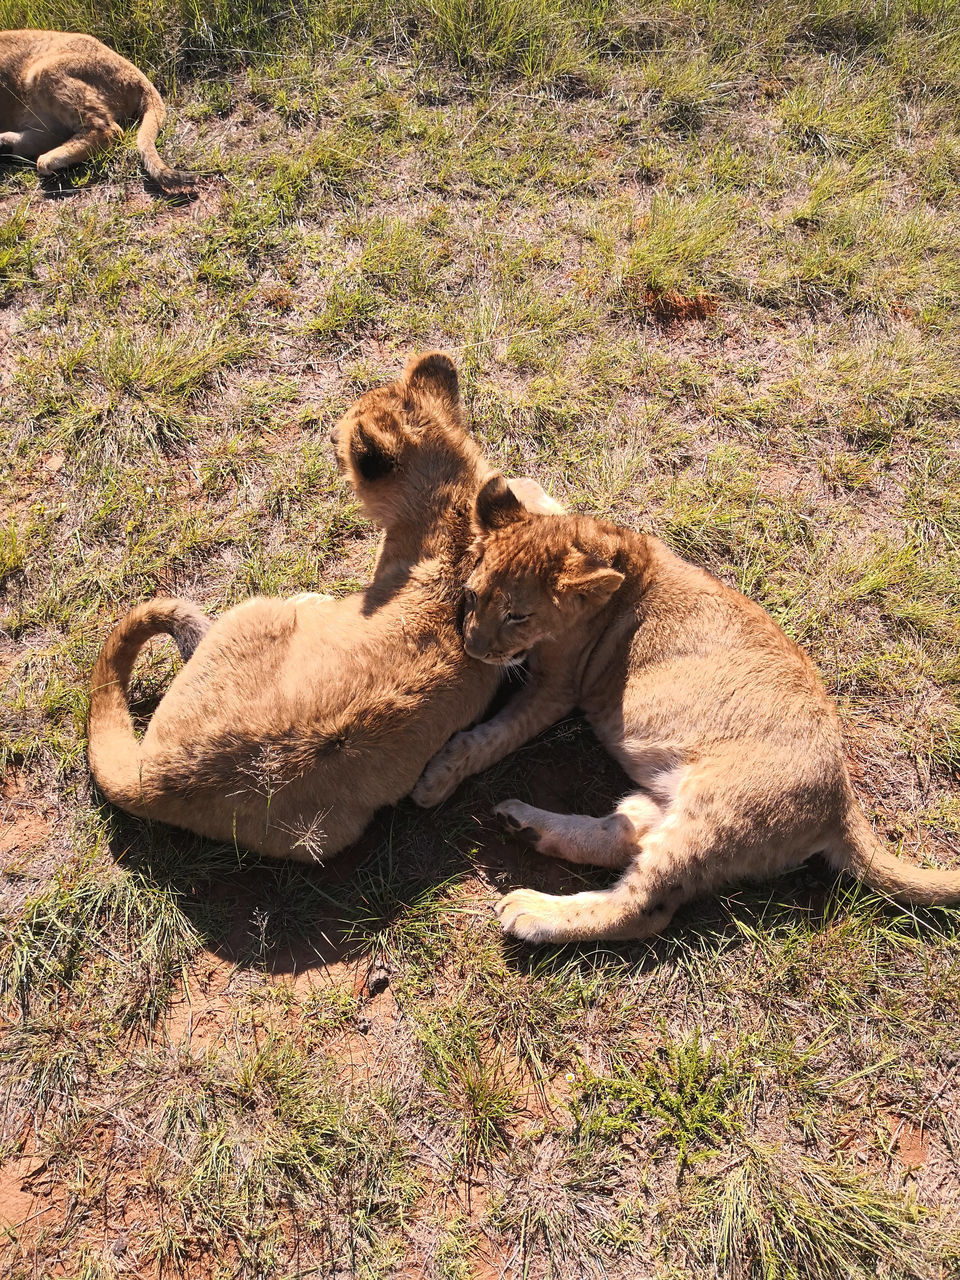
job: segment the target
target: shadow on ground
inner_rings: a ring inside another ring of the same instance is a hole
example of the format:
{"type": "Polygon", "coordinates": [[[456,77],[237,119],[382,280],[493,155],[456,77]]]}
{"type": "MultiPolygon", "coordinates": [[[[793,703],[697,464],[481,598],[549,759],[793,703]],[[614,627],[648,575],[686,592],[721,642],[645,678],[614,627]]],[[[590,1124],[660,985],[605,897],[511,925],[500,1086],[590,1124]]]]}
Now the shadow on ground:
{"type": "MultiPolygon", "coordinates": [[[[488,816],[496,801],[513,796],[556,811],[604,813],[629,789],[629,781],[580,721],[570,721],[558,726],[486,774],[463,785],[455,797],[434,811],[421,811],[409,801],[378,814],[360,841],[325,867],[266,861],[158,824],[144,823],[116,813],[110,846],[113,857],[174,897],[211,955],[238,968],[255,966],[273,975],[297,975],[377,952],[406,915],[454,883],[470,882],[480,910],[514,887],[526,886],[557,895],[610,884],[612,873],[577,868],[540,856],[503,834],[488,816]]],[[[734,887],[730,897],[707,899],[681,910],[663,937],[635,944],[554,948],[503,942],[507,963],[521,971],[569,961],[578,951],[620,967],[625,961],[643,971],[658,965],[679,946],[716,950],[738,947],[774,898],[813,918],[821,917],[831,897],[834,874],[817,860],[770,885],[734,887]]]]}

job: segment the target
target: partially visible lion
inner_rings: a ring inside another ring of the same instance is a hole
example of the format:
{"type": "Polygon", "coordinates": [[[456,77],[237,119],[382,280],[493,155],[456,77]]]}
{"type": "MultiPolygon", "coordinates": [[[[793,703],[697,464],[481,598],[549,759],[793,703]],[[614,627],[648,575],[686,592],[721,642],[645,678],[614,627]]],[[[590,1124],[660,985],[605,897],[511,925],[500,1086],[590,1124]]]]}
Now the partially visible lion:
{"type": "Polygon", "coordinates": [[[165,107],[158,91],[140,70],[98,40],[85,34],[38,30],[0,30],[0,151],[36,160],[39,174],[46,176],[71,167],[112,146],[122,135],[121,121],[140,120],[136,143],[144,166],[151,179],[168,195],[191,191],[196,181],[193,175],[172,170],[160,158],[155,143],[165,118],[165,107]]]}
{"type": "MultiPolygon", "coordinates": [[[[473,503],[492,470],[463,428],[456,370],[448,357],[435,352],[410,361],[401,379],[363,395],[339,422],[333,435],[339,457],[369,516],[386,530],[373,581],[365,591],[339,600],[313,595],[250,599],[212,623],[186,600],[155,600],[134,608],[110,634],[93,672],[88,729],[88,752],[91,771],[106,797],[123,809],[270,855],[323,862],[357,839],[377,809],[408,795],[429,760],[453,734],[481,717],[499,684],[500,670],[465,654],[459,628],[463,582],[470,571],[473,503]],[[126,693],[136,655],[149,638],[166,631],[188,659],[154,713],[141,743],[134,734],[126,693]]],[[[515,490],[529,508],[561,511],[532,480],[520,480],[515,490]]]]}

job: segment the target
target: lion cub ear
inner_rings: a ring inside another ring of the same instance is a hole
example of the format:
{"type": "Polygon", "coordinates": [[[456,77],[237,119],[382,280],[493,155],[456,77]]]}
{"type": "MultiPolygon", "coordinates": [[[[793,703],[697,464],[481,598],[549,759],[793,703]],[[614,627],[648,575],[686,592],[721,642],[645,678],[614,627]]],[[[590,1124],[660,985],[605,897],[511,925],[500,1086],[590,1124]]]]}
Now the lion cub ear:
{"type": "Polygon", "coordinates": [[[496,474],[487,481],[479,492],[475,502],[474,525],[479,533],[483,534],[504,528],[515,521],[521,519],[524,513],[524,508],[501,475],[496,474]]]}
{"type": "Polygon", "coordinates": [[[457,371],[451,358],[444,353],[435,351],[409,358],[404,371],[404,379],[411,392],[446,399],[453,407],[459,403],[459,384],[457,371]]]}
{"type": "Polygon", "coordinates": [[[558,577],[556,589],[559,596],[574,594],[597,607],[603,605],[618,589],[624,580],[625,575],[591,557],[580,555],[568,560],[558,577]]]}
{"type": "Polygon", "coordinates": [[[350,457],[353,465],[363,480],[370,481],[381,479],[395,470],[399,463],[398,440],[368,422],[360,422],[354,431],[350,441],[350,457]]]}

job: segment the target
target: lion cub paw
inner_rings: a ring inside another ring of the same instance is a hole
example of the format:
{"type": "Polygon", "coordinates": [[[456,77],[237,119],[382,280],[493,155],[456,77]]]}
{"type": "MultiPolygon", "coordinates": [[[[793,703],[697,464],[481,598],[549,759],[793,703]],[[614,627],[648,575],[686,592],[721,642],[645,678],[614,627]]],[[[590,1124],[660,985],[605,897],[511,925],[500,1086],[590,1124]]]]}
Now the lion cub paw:
{"type": "Polygon", "coordinates": [[[494,806],[493,814],[501,826],[510,836],[527,844],[537,846],[541,838],[541,832],[531,823],[530,816],[536,812],[533,808],[516,799],[509,799],[494,806]]]}
{"type": "Polygon", "coordinates": [[[557,920],[557,898],[526,889],[519,889],[508,894],[495,904],[494,909],[505,933],[527,942],[533,943],[551,941],[556,936],[557,920]]]}
{"type": "Polygon", "coordinates": [[[320,604],[335,601],[335,597],[328,593],[308,592],[303,592],[289,598],[288,604],[296,605],[301,605],[312,603],[320,604]]]}
{"type": "Polygon", "coordinates": [[[421,807],[431,807],[440,803],[451,795],[466,774],[462,766],[462,750],[457,741],[466,735],[458,734],[429,762],[411,794],[413,801],[421,807]]]}

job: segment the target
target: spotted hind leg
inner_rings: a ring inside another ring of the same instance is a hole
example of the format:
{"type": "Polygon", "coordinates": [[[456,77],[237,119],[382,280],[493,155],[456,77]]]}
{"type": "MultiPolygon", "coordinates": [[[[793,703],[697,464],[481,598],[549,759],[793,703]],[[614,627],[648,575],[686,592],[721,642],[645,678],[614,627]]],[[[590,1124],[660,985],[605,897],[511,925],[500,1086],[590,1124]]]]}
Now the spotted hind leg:
{"type": "Polygon", "coordinates": [[[607,890],[556,897],[518,889],[496,905],[505,932],[531,942],[639,939],[662,931],[681,903],[741,879],[775,874],[800,863],[824,844],[824,818],[810,809],[824,803],[822,773],[803,774],[792,757],[777,750],[764,755],[755,752],[746,770],[741,746],[735,742],[685,772],[660,821],[639,838],[637,854],[616,883],[607,890]]]}
{"type": "Polygon", "coordinates": [[[511,834],[536,848],[542,854],[581,864],[621,869],[628,866],[639,853],[639,838],[663,818],[662,810],[650,797],[637,793],[626,798],[613,813],[603,818],[555,813],[530,806],[514,798],[495,806],[494,813],[511,834]]]}
{"type": "Polygon", "coordinates": [[[495,907],[505,932],[528,942],[569,942],[595,940],[630,940],[653,936],[665,928],[680,905],[708,886],[703,864],[713,833],[703,823],[686,821],[674,814],[666,817],[639,839],[635,857],[617,882],[610,889],[559,896],[521,889],[506,895],[495,907]]]}
{"type": "Polygon", "coordinates": [[[106,150],[122,137],[122,130],[116,122],[109,118],[80,130],[60,145],[41,154],[37,160],[37,170],[43,176],[49,176],[56,172],[74,166],[106,150]]]}
{"type": "Polygon", "coordinates": [[[82,162],[112,146],[121,138],[123,132],[105,98],[82,79],[53,70],[41,75],[36,87],[43,90],[54,114],[43,123],[53,126],[51,132],[60,134],[55,144],[52,140],[48,148],[37,155],[37,171],[45,177],[82,162]]]}
{"type": "Polygon", "coordinates": [[[514,890],[494,906],[505,933],[529,943],[636,940],[657,935],[668,925],[677,909],[690,896],[681,885],[667,887],[647,885],[630,869],[617,886],[605,891],[589,891],[571,895],[549,895],[526,889],[514,890]]]}

